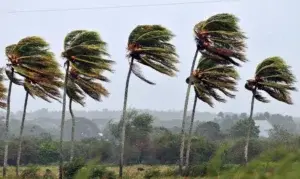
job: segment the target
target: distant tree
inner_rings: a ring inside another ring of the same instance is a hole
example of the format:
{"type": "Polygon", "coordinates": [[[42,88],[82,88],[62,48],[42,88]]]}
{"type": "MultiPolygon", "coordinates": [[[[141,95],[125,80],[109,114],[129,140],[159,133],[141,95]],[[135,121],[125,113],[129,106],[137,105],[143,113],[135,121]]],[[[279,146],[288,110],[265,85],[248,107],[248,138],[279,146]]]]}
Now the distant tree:
{"type": "Polygon", "coordinates": [[[119,176],[121,179],[123,175],[124,155],[125,140],[126,120],[125,122],[126,115],[129,83],[132,71],[135,75],[143,81],[149,84],[155,84],[148,80],[143,76],[137,63],[147,66],[159,72],[168,76],[174,77],[178,70],[175,65],[179,62],[177,56],[175,48],[170,42],[174,35],[167,29],[159,25],[139,25],[133,30],[129,36],[127,48],[128,52],[127,56],[130,60],[129,69],[127,76],[125,87],[123,110],[121,122],[122,122],[121,140],[119,176]]]}
{"type": "Polygon", "coordinates": [[[222,138],[222,133],[221,133],[219,124],[211,121],[207,121],[209,122],[205,122],[198,125],[195,130],[195,134],[203,137],[211,141],[218,140],[222,138]]]}
{"type": "MultiPolygon", "coordinates": [[[[203,21],[201,21],[195,25],[194,30],[196,45],[196,49],[190,72],[189,76],[191,77],[193,74],[194,67],[196,63],[198,52],[199,52],[203,55],[207,55],[216,62],[220,64],[232,64],[238,66],[240,65],[234,59],[239,60],[237,61],[245,62],[246,60],[244,52],[245,48],[245,40],[246,38],[244,34],[241,30],[238,24],[238,18],[231,14],[222,13],[213,16],[203,21]]],[[[184,106],[182,123],[181,134],[180,160],[179,165],[179,170],[182,175],[182,168],[184,163],[185,133],[185,127],[186,119],[187,115],[188,103],[192,81],[189,81],[187,89],[185,101],[184,106]]]]}
{"type": "MultiPolygon", "coordinates": [[[[296,88],[294,86],[296,79],[290,68],[286,63],[281,57],[275,56],[276,57],[271,57],[264,60],[257,66],[255,74],[254,79],[250,79],[246,81],[245,88],[250,91],[251,91],[252,95],[251,107],[250,112],[249,120],[252,120],[253,116],[254,102],[255,99],[261,102],[266,103],[271,102],[267,98],[262,95],[260,91],[263,91],[270,95],[272,98],[290,105],[293,104],[292,99],[290,95],[290,91],[296,91],[296,88]]],[[[245,162],[248,163],[248,149],[250,134],[252,129],[249,125],[247,138],[245,146],[245,162]]]]}
{"type": "Polygon", "coordinates": [[[230,130],[230,137],[235,138],[246,138],[247,136],[248,127],[250,126],[252,129],[250,135],[251,138],[258,138],[259,136],[260,131],[258,126],[255,126],[255,121],[251,119],[252,120],[245,119],[247,120],[239,120],[230,130]]]}

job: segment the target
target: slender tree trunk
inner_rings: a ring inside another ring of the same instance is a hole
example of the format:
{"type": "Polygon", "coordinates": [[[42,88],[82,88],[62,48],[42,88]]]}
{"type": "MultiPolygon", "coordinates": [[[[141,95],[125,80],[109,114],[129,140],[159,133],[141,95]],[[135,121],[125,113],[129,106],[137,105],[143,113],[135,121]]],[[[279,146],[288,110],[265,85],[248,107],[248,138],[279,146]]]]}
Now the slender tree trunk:
{"type": "MultiPolygon", "coordinates": [[[[3,178],[5,178],[6,177],[7,169],[8,151],[8,143],[9,127],[10,111],[10,100],[12,88],[12,81],[10,81],[9,84],[7,100],[7,108],[5,128],[4,135],[5,144],[4,151],[3,168],[3,178]]],[[[12,77],[14,74],[14,69],[12,69],[12,77]]]]}
{"type": "Polygon", "coordinates": [[[69,105],[69,111],[71,115],[72,125],[71,140],[71,148],[70,155],[70,159],[71,163],[73,161],[74,153],[74,144],[75,128],[76,123],[75,125],[75,119],[74,114],[72,108],[72,98],[70,98],[69,105]]]}
{"type": "MultiPolygon", "coordinates": [[[[180,156],[179,171],[182,176],[182,169],[184,162],[184,157],[185,139],[185,125],[187,113],[188,103],[190,92],[191,84],[191,80],[189,80],[189,83],[187,89],[185,101],[184,106],[183,117],[182,121],[181,136],[180,156]]],[[[190,73],[190,77],[192,76],[192,72],[193,72],[197,57],[198,53],[198,47],[195,53],[191,68],[190,73]]]]}
{"type": "Polygon", "coordinates": [[[253,92],[253,94],[251,104],[250,115],[248,120],[249,124],[247,133],[246,142],[244,152],[245,165],[246,164],[248,163],[248,153],[249,145],[251,130],[252,130],[251,127],[251,123],[250,123],[253,117],[254,104],[256,91],[256,87],[253,92]]]}
{"type": "Polygon", "coordinates": [[[27,105],[28,101],[28,97],[29,95],[27,91],[26,93],[24,105],[22,119],[20,128],[19,141],[19,145],[17,158],[16,175],[19,179],[19,170],[21,155],[22,150],[23,134],[24,126],[26,115],[27,105]]]}
{"type": "Polygon", "coordinates": [[[59,168],[59,179],[62,179],[63,177],[63,140],[64,128],[65,118],[66,102],[66,93],[67,83],[68,79],[70,62],[68,61],[66,65],[67,65],[65,77],[64,86],[63,100],[62,109],[61,126],[60,136],[60,140],[59,151],[60,155],[59,168]]]}
{"type": "Polygon", "coordinates": [[[189,131],[187,145],[186,158],[186,162],[185,166],[186,170],[188,169],[189,165],[189,159],[190,155],[191,143],[192,134],[194,121],[196,108],[197,104],[197,100],[198,100],[196,95],[195,95],[193,107],[191,118],[191,121],[189,131]]]}
{"type": "Polygon", "coordinates": [[[132,58],[130,62],[129,70],[127,76],[125,88],[124,100],[123,107],[123,112],[121,122],[122,126],[121,133],[121,140],[120,155],[119,172],[119,177],[121,178],[123,177],[123,173],[124,157],[124,153],[125,141],[126,135],[125,131],[126,127],[126,110],[127,106],[128,92],[129,85],[132,68],[134,59],[132,58]]]}

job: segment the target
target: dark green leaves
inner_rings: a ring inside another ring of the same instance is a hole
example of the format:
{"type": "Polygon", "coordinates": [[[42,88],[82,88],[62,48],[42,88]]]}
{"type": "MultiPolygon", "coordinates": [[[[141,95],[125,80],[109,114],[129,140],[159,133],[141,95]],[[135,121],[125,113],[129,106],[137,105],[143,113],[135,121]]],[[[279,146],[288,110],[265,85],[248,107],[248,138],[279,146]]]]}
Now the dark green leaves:
{"type": "MultiPolygon", "coordinates": [[[[290,91],[295,91],[297,90],[294,86],[296,79],[292,72],[290,68],[282,58],[277,56],[271,57],[266,59],[259,64],[258,65],[255,74],[255,78],[247,81],[246,85],[247,89],[252,91],[255,89],[259,90],[264,91],[272,97],[279,101],[289,104],[293,104],[292,100],[290,96],[290,91]]],[[[254,96],[258,101],[265,102],[265,103],[270,101],[261,95],[258,91],[254,91],[256,95],[254,96]]]]}
{"type": "Polygon", "coordinates": [[[15,84],[19,85],[23,85],[25,89],[32,97],[36,96],[50,102],[51,99],[58,100],[59,102],[60,95],[59,88],[63,87],[62,86],[62,79],[63,75],[60,70],[58,62],[56,61],[53,53],[49,51],[49,46],[47,42],[41,38],[35,36],[31,36],[20,40],[17,44],[9,45],[11,46],[6,47],[6,54],[8,61],[6,72],[9,79],[15,84]],[[16,74],[24,78],[23,81],[15,76],[16,74]],[[15,70],[13,75],[12,70],[15,70]]]}
{"type": "Polygon", "coordinates": [[[224,63],[224,59],[228,63],[233,65],[240,66],[240,64],[234,60],[237,60],[242,62],[246,62],[245,51],[246,46],[245,41],[246,37],[239,27],[238,22],[239,22],[238,18],[231,14],[222,13],[212,16],[206,20],[202,21],[195,25],[194,29],[197,46],[200,52],[212,55],[212,56],[216,55],[223,59],[220,60],[221,63],[224,63]]]}
{"type": "MultiPolygon", "coordinates": [[[[132,31],[128,40],[128,44],[127,48],[128,52],[127,58],[134,58],[134,61],[149,67],[161,73],[172,77],[176,75],[177,70],[176,64],[179,63],[177,54],[174,45],[171,44],[170,41],[174,36],[171,31],[159,25],[139,25],[132,31]]],[[[139,67],[135,62],[134,64],[133,73],[142,80],[149,84],[156,84],[146,79],[143,75],[139,67]]]]}
{"type": "Polygon", "coordinates": [[[106,71],[113,72],[112,67],[114,61],[108,59],[109,55],[107,51],[107,47],[106,43],[102,40],[97,32],[84,30],[77,30],[69,33],[66,37],[64,43],[64,51],[62,55],[67,61],[71,67],[69,72],[69,77],[67,85],[67,95],[74,101],[82,105],[84,105],[85,94],[98,101],[100,101],[102,96],[107,97],[109,94],[107,90],[100,84],[99,80],[102,81],[109,82],[109,79],[102,74],[106,71]]]}
{"type": "MultiPolygon", "coordinates": [[[[236,87],[237,83],[236,80],[240,78],[238,74],[232,65],[221,65],[216,63],[212,60],[207,55],[203,55],[200,60],[198,64],[197,68],[194,72],[192,78],[192,83],[194,87],[197,98],[204,102],[213,107],[214,103],[213,104],[213,99],[219,102],[226,102],[226,99],[220,95],[222,94],[230,98],[234,98],[236,96],[231,92],[237,91],[236,87]]],[[[187,82],[190,80],[188,77],[187,82]]]]}

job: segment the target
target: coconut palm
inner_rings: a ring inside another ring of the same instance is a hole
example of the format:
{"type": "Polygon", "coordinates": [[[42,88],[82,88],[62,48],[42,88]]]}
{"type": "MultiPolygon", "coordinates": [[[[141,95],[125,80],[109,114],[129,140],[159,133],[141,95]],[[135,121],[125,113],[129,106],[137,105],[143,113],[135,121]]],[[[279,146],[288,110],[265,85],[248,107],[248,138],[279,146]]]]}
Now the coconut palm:
{"type": "Polygon", "coordinates": [[[198,99],[212,107],[214,106],[213,100],[220,102],[226,102],[226,99],[220,95],[220,93],[230,98],[234,98],[235,96],[233,92],[237,91],[236,87],[239,76],[235,69],[233,65],[226,65],[218,64],[207,55],[203,55],[199,61],[197,68],[193,72],[191,77],[187,78],[186,83],[194,86],[195,93],[195,97],[194,102],[191,119],[191,122],[189,130],[186,155],[186,163],[185,168],[188,168],[189,164],[189,160],[191,144],[191,138],[193,127],[194,117],[196,108],[197,100],[198,99]]]}
{"type": "MultiPolygon", "coordinates": [[[[198,53],[204,54],[212,56],[212,60],[214,60],[219,64],[232,64],[237,66],[241,66],[238,61],[243,62],[247,61],[246,60],[244,52],[246,47],[245,42],[246,37],[238,25],[239,19],[231,14],[222,13],[212,16],[206,20],[200,22],[194,26],[194,32],[196,45],[196,49],[190,72],[190,76],[192,76],[198,53]]],[[[184,106],[181,133],[180,161],[179,165],[179,169],[181,174],[184,161],[185,135],[185,126],[187,114],[188,102],[190,92],[191,84],[188,84],[184,106]]]]}
{"type": "Polygon", "coordinates": [[[7,95],[6,92],[7,94],[7,89],[3,83],[3,82],[5,79],[3,73],[3,68],[0,68],[0,108],[5,109],[7,105],[6,104],[7,95]]]}
{"type": "Polygon", "coordinates": [[[101,96],[108,97],[109,93],[107,89],[103,87],[100,81],[109,82],[109,79],[101,74],[100,71],[98,78],[95,78],[87,77],[84,75],[79,73],[75,68],[71,68],[69,72],[69,76],[67,88],[67,94],[69,98],[69,110],[71,115],[72,121],[71,143],[70,161],[72,161],[74,156],[74,147],[75,123],[75,117],[72,108],[72,103],[75,102],[83,106],[84,106],[84,102],[85,94],[89,96],[93,99],[97,101],[101,101],[101,96]]]}
{"type": "MultiPolygon", "coordinates": [[[[290,93],[291,91],[295,91],[297,90],[294,86],[296,79],[291,70],[291,67],[287,65],[285,61],[281,57],[276,56],[270,57],[261,62],[257,67],[255,73],[254,78],[246,81],[245,88],[252,92],[252,96],[250,113],[249,120],[252,120],[254,107],[254,103],[255,99],[261,102],[266,103],[270,102],[261,92],[263,91],[270,95],[273,98],[277,100],[285,103],[291,105],[293,104],[292,99],[290,93]]],[[[248,150],[250,137],[250,133],[252,129],[249,126],[247,133],[246,143],[244,152],[245,162],[248,163],[248,150]]]]}
{"type": "MultiPolygon", "coordinates": [[[[62,111],[61,127],[60,142],[60,154],[59,177],[61,179],[62,177],[62,167],[63,163],[62,146],[63,134],[65,117],[66,97],[67,93],[70,98],[70,106],[73,101],[83,105],[84,93],[87,94],[94,99],[99,100],[101,95],[108,95],[108,93],[104,87],[99,83],[94,81],[97,80],[107,81],[107,78],[102,75],[102,71],[112,71],[111,64],[112,66],[113,61],[107,59],[108,55],[107,50],[106,43],[103,41],[98,33],[94,31],[80,30],[76,30],[71,32],[65,37],[64,44],[64,50],[62,53],[62,57],[66,60],[65,64],[66,68],[66,72],[64,86],[63,102],[62,111]]],[[[74,125],[74,116],[72,113],[73,123],[74,125]]]]}
{"type": "Polygon", "coordinates": [[[38,97],[50,103],[50,99],[59,100],[60,96],[59,88],[63,86],[61,80],[63,75],[59,69],[59,64],[55,61],[54,54],[49,51],[49,45],[42,38],[33,36],[31,37],[27,37],[21,40],[16,44],[11,45],[6,48],[7,50],[8,63],[7,66],[7,75],[10,80],[10,82],[19,85],[23,85],[26,92],[23,112],[20,129],[19,140],[19,145],[17,159],[16,175],[19,176],[19,168],[21,155],[23,131],[25,122],[28,99],[29,94],[33,97],[38,97]],[[24,78],[24,80],[21,80],[15,77],[14,78],[14,73],[24,78]]]}
{"type": "Polygon", "coordinates": [[[178,57],[174,46],[170,42],[174,35],[169,30],[162,26],[158,25],[139,25],[132,31],[129,37],[128,42],[127,48],[128,52],[127,56],[129,60],[129,70],[127,76],[125,88],[124,102],[123,107],[123,112],[121,122],[122,126],[121,135],[121,142],[120,161],[119,176],[122,178],[123,171],[124,157],[125,133],[126,121],[125,122],[128,94],[128,90],[131,72],[143,81],[149,84],[154,85],[155,83],[145,78],[141,72],[140,68],[138,65],[138,63],[149,67],[160,73],[173,77],[176,75],[177,70],[176,64],[179,63],[178,57]]]}

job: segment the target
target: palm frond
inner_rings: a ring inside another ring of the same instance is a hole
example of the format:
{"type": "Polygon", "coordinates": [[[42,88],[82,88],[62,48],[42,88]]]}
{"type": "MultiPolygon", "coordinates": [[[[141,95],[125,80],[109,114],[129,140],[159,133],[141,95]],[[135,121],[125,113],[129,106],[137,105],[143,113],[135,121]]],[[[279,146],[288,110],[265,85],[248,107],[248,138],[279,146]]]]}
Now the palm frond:
{"type": "MultiPolygon", "coordinates": [[[[135,60],[133,61],[140,63],[168,76],[175,76],[178,71],[176,64],[179,63],[178,56],[176,52],[175,46],[170,43],[170,42],[174,36],[172,32],[164,27],[159,25],[139,25],[132,31],[129,37],[127,49],[128,51],[127,57],[135,60]]],[[[133,72],[137,77],[150,84],[155,84],[147,80],[142,76],[139,68],[136,64],[133,72]]]]}
{"type": "Polygon", "coordinates": [[[234,98],[236,96],[232,93],[236,90],[237,82],[236,82],[239,78],[239,76],[235,69],[233,65],[221,65],[217,63],[210,59],[210,56],[204,55],[200,59],[197,68],[193,73],[192,77],[186,80],[187,84],[192,79],[192,85],[194,85],[195,91],[198,98],[212,107],[213,107],[214,103],[213,104],[213,99],[219,102],[226,102],[226,99],[220,95],[222,94],[230,98],[234,98]]]}
{"type": "Polygon", "coordinates": [[[197,46],[201,53],[206,53],[212,55],[216,55],[222,58],[221,63],[224,63],[224,60],[233,65],[240,66],[240,64],[234,60],[244,62],[248,61],[245,56],[245,52],[246,46],[245,41],[246,37],[238,25],[239,19],[235,16],[231,14],[223,13],[212,16],[209,18],[196,24],[194,27],[195,38],[197,46]]]}
{"type": "Polygon", "coordinates": [[[19,85],[23,85],[25,89],[32,97],[36,96],[45,100],[49,102],[52,99],[59,101],[60,95],[59,89],[62,87],[62,82],[63,74],[59,69],[59,65],[55,58],[54,53],[49,51],[49,46],[47,42],[41,38],[36,36],[31,36],[20,40],[17,44],[9,45],[11,46],[6,47],[6,55],[8,59],[9,63],[7,65],[6,73],[8,78],[15,84],[19,85]],[[24,78],[24,81],[15,76],[18,75],[24,78]],[[12,70],[14,70],[14,74],[13,76],[12,70]]]}
{"type": "Polygon", "coordinates": [[[64,43],[64,51],[62,55],[70,64],[71,68],[69,72],[69,81],[67,87],[67,95],[75,102],[84,105],[84,99],[86,95],[100,102],[102,96],[106,97],[109,95],[108,91],[104,88],[98,80],[106,82],[111,81],[102,74],[106,71],[113,72],[112,66],[115,62],[107,58],[111,56],[107,51],[107,44],[103,41],[98,33],[94,31],[80,30],[76,30],[69,33],[66,37],[64,43]]]}
{"type": "Polygon", "coordinates": [[[255,78],[251,80],[248,80],[245,86],[248,89],[253,91],[257,100],[263,102],[270,102],[266,98],[262,96],[259,90],[263,91],[270,95],[273,98],[279,101],[289,104],[293,104],[290,94],[291,91],[297,91],[297,89],[294,85],[296,79],[291,70],[291,67],[287,65],[287,64],[281,57],[275,56],[266,59],[259,63],[256,69],[255,78]]]}

